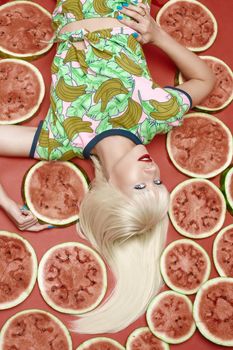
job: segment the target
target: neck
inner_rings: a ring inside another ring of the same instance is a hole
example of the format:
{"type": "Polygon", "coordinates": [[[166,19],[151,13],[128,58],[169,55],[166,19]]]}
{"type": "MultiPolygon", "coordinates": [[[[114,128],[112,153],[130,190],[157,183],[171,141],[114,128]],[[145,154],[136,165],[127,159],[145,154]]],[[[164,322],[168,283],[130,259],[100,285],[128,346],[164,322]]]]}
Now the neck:
{"type": "Polygon", "coordinates": [[[109,178],[109,175],[113,167],[125,154],[131,150],[136,146],[134,142],[131,140],[125,137],[116,135],[117,136],[110,136],[105,138],[99,142],[97,144],[93,149],[92,152],[93,154],[97,155],[100,161],[103,168],[104,173],[107,179],[109,178]]]}

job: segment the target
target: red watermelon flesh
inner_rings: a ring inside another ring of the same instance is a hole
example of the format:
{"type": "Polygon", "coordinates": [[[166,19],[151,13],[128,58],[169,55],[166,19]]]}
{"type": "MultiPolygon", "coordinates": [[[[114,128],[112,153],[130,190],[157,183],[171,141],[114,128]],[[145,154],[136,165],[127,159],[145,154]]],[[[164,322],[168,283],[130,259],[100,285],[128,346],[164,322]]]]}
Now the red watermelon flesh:
{"type": "Polygon", "coordinates": [[[82,249],[75,247],[65,247],[56,249],[49,257],[44,265],[43,274],[43,288],[50,299],[58,306],[66,309],[83,310],[93,305],[102,293],[103,287],[103,270],[96,258],[88,251],[83,248],[82,249]]]}
{"type": "Polygon", "coordinates": [[[205,276],[207,267],[207,262],[205,257],[201,250],[190,244],[178,243],[166,254],[165,265],[166,263],[166,273],[172,284],[180,289],[187,290],[187,291],[192,290],[198,287],[205,276]]]}
{"type": "Polygon", "coordinates": [[[233,228],[229,228],[222,236],[217,245],[217,253],[216,253],[218,264],[220,265],[226,276],[231,277],[233,277],[233,228]]]}
{"type": "Polygon", "coordinates": [[[27,66],[21,64],[17,64],[17,62],[11,62],[2,60],[0,63],[0,92],[1,96],[0,113],[0,120],[4,121],[8,121],[12,120],[17,119],[24,116],[31,110],[35,107],[40,99],[41,92],[41,88],[39,80],[34,71],[27,66]]]}
{"type": "Polygon", "coordinates": [[[214,228],[221,218],[222,212],[222,202],[220,197],[216,191],[211,187],[205,183],[201,181],[197,181],[194,183],[190,183],[183,187],[179,192],[175,194],[172,205],[172,211],[178,225],[180,227],[187,232],[194,235],[198,236],[198,234],[207,233],[214,228]]]}
{"type": "Polygon", "coordinates": [[[52,39],[53,35],[53,30],[51,24],[51,19],[38,8],[30,4],[22,3],[16,3],[7,8],[2,9],[0,13],[0,35],[1,47],[14,53],[21,54],[36,53],[48,46],[48,41],[52,39]]]}
{"type": "Polygon", "coordinates": [[[198,48],[207,44],[214,33],[214,26],[212,18],[209,15],[204,9],[196,4],[189,2],[180,2],[178,1],[165,9],[161,16],[160,21],[161,26],[174,38],[182,44],[189,47],[198,48]]]}
{"type": "Polygon", "coordinates": [[[0,304],[3,303],[9,302],[16,299],[29,287],[33,273],[32,268],[33,264],[31,254],[26,247],[23,241],[17,239],[4,236],[0,236],[0,270],[1,274],[0,287],[0,304]]]}
{"type": "Polygon", "coordinates": [[[130,343],[130,350],[164,350],[164,347],[160,339],[157,338],[149,331],[146,330],[142,332],[130,343]]]}
{"type": "Polygon", "coordinates": [[[172,145],[172,154],[178,165],[191,172],[202,175],[208,174],[217,170],[226,164],[228,160],[229,142],[229,137],[226,130],[222,127],[220,123],[214,121],[209,118],[194,116],[195,117],[191,117],[185,118],[183,125],[178,128],[173,129],[170,136],[171,138],[170,144],[172,145]]]}
{"type": "Polygon", "coordinates": [[[232,283],[222,282],[217,282],[219,283],[210,286],[204,291],[201,297],[199,307],[199,311],[200,321],[206,326],[210,333],[219,338],[223,340],[233,340],[233,292],[232,283]]]}
{"type": "Polygon", "coordinates": [[[216,108],[221,107],[229,98],[231,96],[233,88],[233,79],[229,72],[225,66],[216,61],[204,58],[204,60],[210,68],[211,68],[215,75],[217,80],[214,88],[205,100],[201,102],[201,107],[216,108]]]}
{"type": "Polygon", "coordinates": [[[176,339],[181,338],[190,332],[193,325],[193,317],[188,305],[185,301],[182,296],[168,295],[161,299],[159,304],[155,306],[152,312],[151,317],[151,321],[155,330],[159,332],[165,333],[168,338],[176,339]]]}
{"type": "Polygon", "coordinates": [[[62,220],[77,214],[79,211],[79,205],[85,194],[83,184],[82,182],[73,169],[56,162],[50,162],[35,170],[30,180],[29,191],[31,197],[30,199],[37,212],[38,212],[48,218],[62,220]]]}
{"type": "Polygon", "coordinates": [[[88,345],[83,348],[83,350],[119,350],[119,347],[116,346],[110,342],[106,340],[100,340],[96,341],[97,340],[93,341],[93,344],[88,345]]]}
{"type": "Polygon", "coordinates": [[[3,343],[3,349],[20,350],[27,350],[31,349],[36,350],[69,350],[70,348],[65,334],[62,328],[47,314],[36,312],[30,312],[19,316],[13,319],[8,328],[4,336],[3,343]]]}

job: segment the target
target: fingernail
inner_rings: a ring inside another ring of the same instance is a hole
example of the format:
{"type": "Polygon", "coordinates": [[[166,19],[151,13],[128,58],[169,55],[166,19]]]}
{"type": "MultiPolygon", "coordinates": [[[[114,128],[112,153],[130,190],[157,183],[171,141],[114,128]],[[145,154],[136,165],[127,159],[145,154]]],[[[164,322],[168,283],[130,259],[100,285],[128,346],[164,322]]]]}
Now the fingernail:
{"type": "Polygon", "coordinates": [[[27,205],[25,204],[19,209],[22,210],[28,210],[29,209],[27,205]]]}
{"type": "Polygon", "coordinates": [[[123,3],[122,6],[127,7],[130,5],[127,3],[123,3]]]}
{"type": "Polygon", "coordinates": [[[118,20],[122,20],[123,18],[123,16],[119,15],[117,17],[118,20]]]}
{"type": "Polygon", "coordinates": [[[49,225],[48,228],[49,229],[55,228],[57,226],[51,225],[49,225]]]}
{"type": "Polygon", "coordinates": [[[122,10],[122,6],[117,6],[118,11],[119,10],[122,10]]]}
{"type": "Polygon", "coordinates": [[[136,33],[136,32],[132,34],[134,38],[137,38],[139,36],[138,33],[136,33]]]}

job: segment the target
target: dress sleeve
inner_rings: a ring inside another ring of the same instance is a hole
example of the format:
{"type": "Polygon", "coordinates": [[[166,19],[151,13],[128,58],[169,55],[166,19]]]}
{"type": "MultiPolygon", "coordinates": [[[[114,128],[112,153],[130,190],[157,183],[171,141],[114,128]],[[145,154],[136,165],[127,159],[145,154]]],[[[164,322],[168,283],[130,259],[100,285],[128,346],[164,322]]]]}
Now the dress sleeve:
{"type": "Polygon", "coordinates": [[[172,95],[177,97],[181,97],[183,101],[183,104],[185,104],[189,106],[188,110],[192,108],[192,99],[190,95],[185,91],[179,88],[170,86],[165,86],[164,89],[170,93],[172,95]]]}
{"type": "Polygon", "coordinates": [[[170,94],[170,95],[175,97],[179,105],[179,110],[174,114],[173,114],[171,118],[164,120],[164,124],[170,129],[166,131],[166,132],[170,130],[173,127],[182,125],[183,121],[183,117],[192,107],[192,99],[190,95],[185,91],[181,89],[175,87],[169,86],[165,86],[162,91],[165,91],[170,94]]]}

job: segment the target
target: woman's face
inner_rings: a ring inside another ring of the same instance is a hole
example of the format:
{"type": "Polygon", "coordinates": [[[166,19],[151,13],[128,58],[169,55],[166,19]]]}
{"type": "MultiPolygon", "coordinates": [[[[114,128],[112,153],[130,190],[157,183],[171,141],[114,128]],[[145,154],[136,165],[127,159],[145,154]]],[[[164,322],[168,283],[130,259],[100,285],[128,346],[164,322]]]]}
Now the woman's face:
{"type": "Polygon", "coordinates": [[[109,182],[118,188],[124,193],[128,195],[141,191],[149,190],[156,191],[156,188],[159,184],[160,176],[160,172],[158,167],[154,161],[150,156],[145,146],[143,145],[136,145],[132,150],[127,153],[115,164],[110,173],[109,182]]]}

